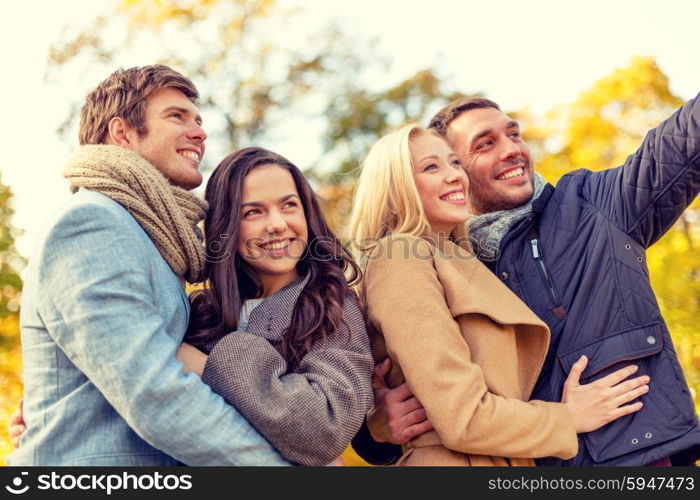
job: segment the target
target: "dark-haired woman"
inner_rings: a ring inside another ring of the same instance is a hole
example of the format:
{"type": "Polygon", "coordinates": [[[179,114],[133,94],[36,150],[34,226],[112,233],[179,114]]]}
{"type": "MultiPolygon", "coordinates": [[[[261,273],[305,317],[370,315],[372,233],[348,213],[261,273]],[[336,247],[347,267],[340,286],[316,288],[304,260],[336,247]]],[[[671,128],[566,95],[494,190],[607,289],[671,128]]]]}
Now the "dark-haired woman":
{"type": "Polygon", "coordinates": [[[363,317],[344,273],[351,272],[350,284],[357,279],[360,270],[325,221],[313,192],[300,170],[282,156],[260,148],[246,148],[227,157],[217,167],[207,185],[205,197],[210,206],[204,225],[209,259],[208,287],[191,295],[192,311],[186,341],[177,354],[187,370],[200,374],[203,380],[235,407],[291,462],[303,465],[326,465],[340,455],[358,430],[372,402],[371,377],[373,363],[363,317]],[[208,356],[192,346],[202,347],[208,356]]]}

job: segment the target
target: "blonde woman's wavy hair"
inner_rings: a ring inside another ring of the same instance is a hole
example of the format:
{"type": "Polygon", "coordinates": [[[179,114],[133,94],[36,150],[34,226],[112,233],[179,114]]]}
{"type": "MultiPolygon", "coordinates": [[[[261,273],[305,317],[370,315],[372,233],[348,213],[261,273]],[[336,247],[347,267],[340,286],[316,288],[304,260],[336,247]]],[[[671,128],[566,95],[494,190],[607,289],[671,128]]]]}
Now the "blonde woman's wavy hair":
{"type": "MultiPolygon", "coordinates": [[[[406,234],[414,236],[424,236],[430,234],[430,227],[413,176],[413,167],[409,146],[412,139],[423,134],[431,134],[444,140],[434,131],[410,124],[381,138],[373,145],[361,166],[361,171],[354,196],[350,227],[353,245],[363,258],[369,256],[380,239],[390,234],[406,234]]],[[[449,236],[461,246],[470,249],[465,222],[457,226],[449,236]]]]}

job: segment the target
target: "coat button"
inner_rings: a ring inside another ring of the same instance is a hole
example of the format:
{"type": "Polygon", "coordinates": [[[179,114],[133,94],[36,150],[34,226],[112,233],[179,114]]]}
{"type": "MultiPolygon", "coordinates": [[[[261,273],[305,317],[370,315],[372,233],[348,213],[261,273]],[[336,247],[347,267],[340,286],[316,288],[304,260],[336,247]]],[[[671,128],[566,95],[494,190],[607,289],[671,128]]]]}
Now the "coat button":
{"type": "Polygon", "coordinates": [[[502,272],[500,275],[500,277],[502,281],[506,281],[509,277],[509,274],[506,272],[502,272]]]}
{"type": "Polygon", "coordinates": [[[656,341],[655,337],[651,336],[650,336],[646,339],[648,343],[652,345],[656,343],[656,341]]]}

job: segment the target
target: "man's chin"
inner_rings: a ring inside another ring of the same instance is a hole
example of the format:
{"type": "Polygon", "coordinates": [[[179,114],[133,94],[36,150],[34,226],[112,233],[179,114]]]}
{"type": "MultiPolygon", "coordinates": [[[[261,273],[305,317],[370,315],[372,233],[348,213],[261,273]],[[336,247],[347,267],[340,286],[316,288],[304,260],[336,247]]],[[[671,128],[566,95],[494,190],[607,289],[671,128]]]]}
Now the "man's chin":
{"type": "Polygon", "coordinates": [[[534,178],[531,177],[527,183],[525,183],[520,186],[513,186],[503,193],[503,199],[506,200],[511,209],[516,208],[525,204],[532,199],[534,192],[534,178]]]}
{"type": "Polygon", "coordinates": [[[482,198],[478,197],[473,198],[473,211],[477,214],[484,214],[497,211],[517,209],[529,202],[533,195],[534,189],[532,185],[528,185],[516,191],[511,189],[507,192],[493,193],[496,195],[482,198]],[[477,199],[481,203],[474,203],[477,199]]]}
{"type": "Polygon", "coordinates": [[[184,178],[178,179],[178,182],[172,182],[177,186],[187,190],[191,190],[196,188],[200,186],[203,181],[203,177],[200,175],[191,175],[184,178]]]}

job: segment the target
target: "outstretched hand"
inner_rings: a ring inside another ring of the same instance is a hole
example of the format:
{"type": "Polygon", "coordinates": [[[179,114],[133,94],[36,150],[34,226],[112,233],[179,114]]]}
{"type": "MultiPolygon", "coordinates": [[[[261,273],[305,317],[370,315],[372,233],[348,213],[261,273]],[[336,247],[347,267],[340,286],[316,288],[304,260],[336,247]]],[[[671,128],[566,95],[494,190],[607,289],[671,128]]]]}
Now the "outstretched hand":
{"type": "Polygon", "coordinates": [[[376,365],[372,377],[372,385],[374,393],[374,406],[368,414],[367,419],[368,428],[375,442],[386,442],[394,444],[403,444],[433,429],[426,412],[419,400],[410,391],[405,382],[392,390],[388,387],[385,379],[391,368],[391,360],[388,358],[376,365]]]}

